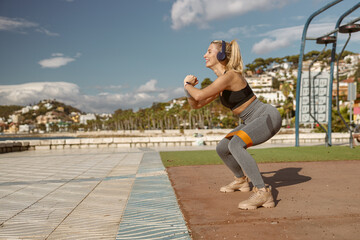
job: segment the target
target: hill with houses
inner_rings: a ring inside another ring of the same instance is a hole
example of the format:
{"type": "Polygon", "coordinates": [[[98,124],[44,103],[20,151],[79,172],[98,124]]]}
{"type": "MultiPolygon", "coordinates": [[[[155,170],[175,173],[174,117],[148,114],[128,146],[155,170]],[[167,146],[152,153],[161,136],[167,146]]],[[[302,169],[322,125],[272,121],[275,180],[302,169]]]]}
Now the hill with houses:
{"type": "MultiPolygon", "coordinates": [[[[36,104],[25,106],[0,106],[0,133],[37,133],[62,131],[66,132],[103,130],[154,129],[173,129],[194,128],[235,127],[239,120],[234,116],[216,100],[202,109],[196,110],[191,109],[185,97],[162,103],[154,103],[150,108],[140,109],[136,112],[131,109],[124,110],[120,108],[111,114],[101,114],[85,113],[78,109],[55,100],[43,100],[36,104]]],[[[283,117],[285,125],[290,126],[294,113],[298,59],[298,55],[280,58],[256,59],[246,66],[246,79],[259,99],[276,106],[283,117]]],[[[345,52],[339,63],[339,75],[342,104],[346,107],[347,83],[356,82],[359,94],[360,69],[360,54],[345,52]]],[[[330,52],[325,52],[319,60],[312,64],[312,60],[320,53],[316,51],[312,51],[304,55],[303,74],[307,72],[311,65],[311,72],[330,72],[330,52]]],[[[212,82],[208,77],[201,84],[202,89],[212,82]]],[[[336,85],[332,88],[336,91],[336,85]]]]}

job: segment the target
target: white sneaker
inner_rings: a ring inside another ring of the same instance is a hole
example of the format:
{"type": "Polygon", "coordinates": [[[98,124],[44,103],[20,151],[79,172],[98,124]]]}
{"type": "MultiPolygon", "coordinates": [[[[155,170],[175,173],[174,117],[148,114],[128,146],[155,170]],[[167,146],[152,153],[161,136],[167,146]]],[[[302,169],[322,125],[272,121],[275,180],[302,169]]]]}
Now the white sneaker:
{"type": "Polygon", "coordinates": [[[265,207],[266,208],[271,208],[275,207],[275,203],[271,192],[271,187],[267,188],[264,188],[260,190],[254,186],[253,191],[254,193],[250,196],[248,200],[243,201],[239,203],[238,208],[248,210],[252,210],[256,209],[261,206],[265,207]]]}
{"type": "Polygon", "coordinates": [[[239,191],[244,192],[248,192],[250,191],[250,187],[248,182],[248,178],[246,177],[238,178],[234,177],[235,180],[229,184],[220,188],[220,191],[223,192],[233,192],[238,190],[239,191]]]}

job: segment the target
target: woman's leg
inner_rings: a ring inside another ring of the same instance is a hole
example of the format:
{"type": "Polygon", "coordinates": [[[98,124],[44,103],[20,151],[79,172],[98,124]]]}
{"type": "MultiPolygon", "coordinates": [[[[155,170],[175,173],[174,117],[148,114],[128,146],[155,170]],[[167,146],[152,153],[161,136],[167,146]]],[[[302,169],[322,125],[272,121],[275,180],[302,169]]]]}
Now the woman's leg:
{"type": "Polygon", "coordinates": [[[260,188],[266,187],[265,186],[265,185],[259,170],[256,162],[253,158],[246,150],[247,146],[245,142],[239,137],[238,136],[234,136],[229,142],[229,151],[231,152],[231,156],[235,158],[237,162],[244,171],[255,187],[260,188]]]}
{"type": "MultiPolygon", "coordinates": [[[[229,149],[229,144],[230,140],[226,138],[223,138],[218,144],[216,148],[217,153],[222,160],[225,164],[233,173],[235,177],[240,178],[244,176],[244,174],[237,160],[234,158],[229,149]]],[[[241,129],[243,126],[244,125],[240,125],[231,132],[242,130],[241,129]]]]}
{"type": "Polygon", "coordinates": [[[265,114],[253,120],[241,128],[240,134],[234,135],[229,142],[228,147],[231,154],[236,160],[249,178],[252,182],[255,187],[264,189],[265,185],[255,160],[253,158],[246,150],[247,147],[253,145],[257,145],[266,141],[276,134],[279,130],[281,126],[281,117],[279,113],[276,109],[269,108],[265,113],[265,114]]]}

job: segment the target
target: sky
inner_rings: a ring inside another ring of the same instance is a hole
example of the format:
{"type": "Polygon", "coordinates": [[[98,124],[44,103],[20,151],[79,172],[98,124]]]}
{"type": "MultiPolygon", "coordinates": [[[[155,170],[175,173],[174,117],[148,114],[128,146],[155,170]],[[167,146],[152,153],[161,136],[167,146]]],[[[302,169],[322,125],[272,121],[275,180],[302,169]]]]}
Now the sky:
{"type": "MultiPolygon", "coordinates": [[[[281,57],[299,54],[303,27],[308,17],[314,12],[330,2],[329,0],[91,0],[0,0],[0,105],[33,105],[44,99],[55,99],[78,108],[86,113],[112,113],[118,109],[132,109],[136,111],[140,108],[150,107],[154,102],[166,102],[184,95],[183,88],[183,78],[189,74],[195,75],[201,82],[204,78],[217,79],[212,70],[206,68],[203,56],[212,40],[238,41],[245,65],[257,58],[281,57]]],[[[308,32],[308,37],[318,37],[334,30],[337,19],[346,11],[359,2],[356,0],[344,0],[313,19],[308,32]]],[[[354,33],[346,50],[360,53],[360,33],[354,33]]],[[[315,45],[314,41],[306,41],[305,52],[316,50],[320,51],[324,46],[315,45]]],[[[360,16],[360,7],[343,20],[344,24],[360,16]]],[[[347,36],[340,34],[336,50],[340,52],[347,36]]]]}

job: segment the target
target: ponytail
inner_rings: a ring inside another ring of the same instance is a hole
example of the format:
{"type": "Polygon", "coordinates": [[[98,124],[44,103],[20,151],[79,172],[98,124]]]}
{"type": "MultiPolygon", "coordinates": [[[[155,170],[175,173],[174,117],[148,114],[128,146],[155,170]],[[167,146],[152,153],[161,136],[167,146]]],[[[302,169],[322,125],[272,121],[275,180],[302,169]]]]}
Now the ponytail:
{"type": "Polygon", "coordinates": [[[230,43],[227,43],[227,50],[229,45],[230,51],[229,56],[227,51],[226,50],[228,61],[226,68],[227,71],[232,70],[239,73],[243,74],[243,70],[244,70],[243,66],[243,62],[240,50],[240,48],[236,40],[232,40],[230,43]]]}

